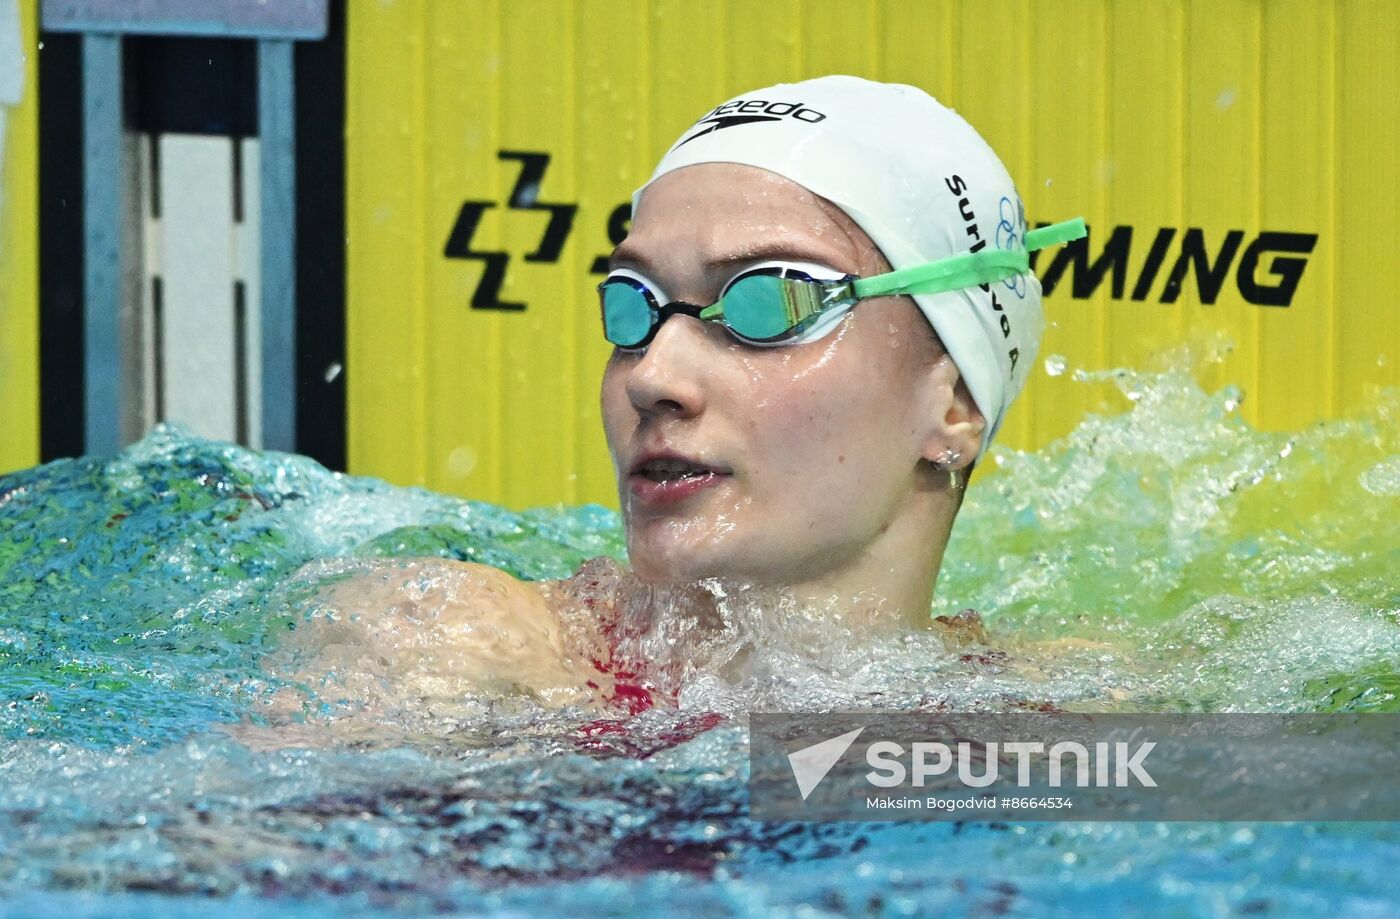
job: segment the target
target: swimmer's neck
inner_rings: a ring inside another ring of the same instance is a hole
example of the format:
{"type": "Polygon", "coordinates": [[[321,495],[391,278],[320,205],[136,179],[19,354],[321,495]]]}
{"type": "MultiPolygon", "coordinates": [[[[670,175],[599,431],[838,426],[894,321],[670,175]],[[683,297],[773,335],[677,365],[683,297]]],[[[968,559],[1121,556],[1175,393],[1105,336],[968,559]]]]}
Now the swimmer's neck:
{"type": "Polygon", "coordinates": [[[764,611],[763,618],[782,623],[784,632],[792,639],[804,631],[803,624],[815,626],[810,639],[819,646],[829,643],[833,629],[844,631],[856,639],[871,638],[931,627],[931,593],[915,590],[900,600],[874,589],[849,590],[842,585],[820,580],[794,585],[773,586],[721,578],[710,578],[688,584],[639,584],[649,597],[649,620],[662,608],[683,609],[702,627],[723,628],[727,617],[721,605],[737,603],[747,609],[764,611]]]}
{"type": "MultiPolygon", "coordinates": [[[[781,584],[743,582],[723,576],[712,579],[718,586],[718,591],[699,590],[686,600],[697,613],[704,607],[716,615],[701,617],[719,623],[718,607],[726,592],[741,591],[745,600],[770,610],[795,609],[803,619],[818,622],[839,617],[843,625],[863,636],[931,628],[934,588],[957,509],[953,496],[933,491],[917,493],[874,539],[839,564],[832,564],[830,554],[804,571],[791,571],[781,584]]],[[[653,584],[656,589],[685,592],[703,585],[693,582],[689,586],[653,584]]]]}
{"type": "Polygon", "coordinates": [[[913,512],[900,515],[864,551],[844,565],[817,572],[785,587],[797,603],[812,609],[849,610],[853,624],[863,624],[869,632],[922,630],[931,627],[934,591],[957,508],[946,496],[925,492],[909,503],[913,512]]]}
{"type": "Polygon", "coordinates": [[[889,584],[852,591],[847,585],[819,581],[791,586],[784,590],[796,604],[816,615],[839,613],[847,626],[871,636],[887,633],[928,628],[931,623],[932,584],[901,584],[899,591],[891,591],[889,584]]]}

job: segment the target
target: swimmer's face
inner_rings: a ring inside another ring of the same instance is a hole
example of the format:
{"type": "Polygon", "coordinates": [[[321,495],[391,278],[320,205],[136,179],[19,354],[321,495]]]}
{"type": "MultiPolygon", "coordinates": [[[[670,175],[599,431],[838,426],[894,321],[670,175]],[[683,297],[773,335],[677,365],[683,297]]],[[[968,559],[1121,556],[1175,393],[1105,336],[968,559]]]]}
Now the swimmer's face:
{"type": "MultiPolygon", "coordinates": [[[[890,297],[862,301],[827,337],[805,344],[766,349],[742,344],[717,323],[679,315],[665,321],[643,353],[614,350],[601,385],[605,432],[618,477],[630,561],[641,580],[680,583],[707,577],[729,577],[772,585],[799,583],[850,567],[909,510],[911,494],[929,486],[929,463],[948,449],[946,400],[958,377],[911,299],[890,297]],[[647,462],[659,454],[709,470],[689,479],[647,462]]],[[[783,177],[745,165],[703,164],[667,173],[647,190],[612,264],[644,275],[669,299],[710,305],[733,276],[753,264],[777,258],[815,262],[864,277],[890,270],[884,258],[864,232],[839,209],[783,177]]],[[[975,440],[955,444],[966,458],[975,452],[975,440]]]]}

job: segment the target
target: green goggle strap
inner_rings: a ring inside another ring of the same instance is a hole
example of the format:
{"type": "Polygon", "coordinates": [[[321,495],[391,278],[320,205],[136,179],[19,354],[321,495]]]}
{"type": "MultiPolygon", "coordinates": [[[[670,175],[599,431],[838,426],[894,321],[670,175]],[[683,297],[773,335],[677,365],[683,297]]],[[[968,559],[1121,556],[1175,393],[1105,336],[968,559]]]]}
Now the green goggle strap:
{"type": "MultiPolygon", "coordinates": [[[[794,325],[830,306],[876,296],[942,292],[976,286],[1006,279],[1029,269],[1028,252],[1084,237],[1088,233],[1082,217],[1026,232],[1026,248],[1013,250],[986,249],[855,281],[849,288],[844,284],[826,289],[822,296],[797,286],[783,302],[789,324],[794,325]]],[[[699,315],[703,320],[718,319],[724,316],[722,302],[705,308],[699,315]]]]}
{"type": "Polygon", "coordinates": [[[945,292],[1006,279],[1029,269],[1028,252],[1083,237],[1087,232],[1083,218],[1074,219],[1026,232],[1026,249],[1010,250],[986,249],[855,281],[854,288],[857,299],[887,295],[945,292]]]}

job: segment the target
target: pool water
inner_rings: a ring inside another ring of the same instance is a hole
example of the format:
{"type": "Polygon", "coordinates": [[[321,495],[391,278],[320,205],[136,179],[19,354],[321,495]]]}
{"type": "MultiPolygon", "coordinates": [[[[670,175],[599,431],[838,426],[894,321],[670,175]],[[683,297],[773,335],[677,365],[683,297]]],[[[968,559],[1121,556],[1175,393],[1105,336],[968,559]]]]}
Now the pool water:
{"type": "Polygon", "coordinates": [[[346,916],[428,912],[507,915],[925,915],[1400,915],[1400,827],[1393,824],[1098,823],[764,824],[747,819],[745,711],[886,709],[1314,712],[1400,710],[1400,393],[1380,392],[1345,418],[1292,433],[1258,433],[1238,417],[1239,390],[1203,391],[1188,372],[1079,374],[1120,391],[1122,409],[1086,419],[1068,438],[1033,454],[998,449],[975,478],[946,557],[933,615],[979,609],[988,634],[954,641],[935,633],[856,640],[836,609],[822,618],[747,603],[741,590],[725,595],[719,628],[701,630],[664,596],[627,651],[666,675],[660,703],[638,713],[542,709],[528,699],[450,683],[406,694],[387,683],[371,707],[344,690],[345,672],[310,681],[270,667],[291,635],[319,616],[317,585],[390,556],[438,556],[489,563],[527,579],[566,577],[589,558],[624,556],[617,515],[598,506],[519,512],[329,472],[305,457],[247,450],[164,424],[118,455],[61,460],[0,479],[0,916],[346,916]]]}

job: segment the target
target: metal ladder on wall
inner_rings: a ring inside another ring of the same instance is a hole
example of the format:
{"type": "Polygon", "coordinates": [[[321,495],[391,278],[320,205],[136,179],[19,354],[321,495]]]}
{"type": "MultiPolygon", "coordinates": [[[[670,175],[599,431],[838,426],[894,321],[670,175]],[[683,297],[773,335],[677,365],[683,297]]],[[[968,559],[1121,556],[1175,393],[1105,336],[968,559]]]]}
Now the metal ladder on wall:
{"type": "Polygon", "coordinates": [[[294,40],[323,38],[326,30],[326,0],[282,0],[272,5],[234,0],[42,0],[43,28],[82,34],[83,124],[85,452],[115,452],[160,420],[176,420],[201,436],[291,452],[296,442],[294,40]],[[256,134],[250,136],[134,131],[127,118],[123,55],[127,36],[250,39],[256,47],[256,134]]]}

